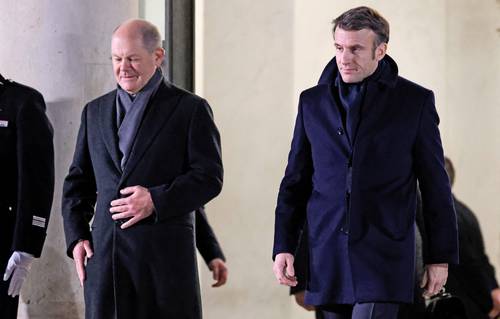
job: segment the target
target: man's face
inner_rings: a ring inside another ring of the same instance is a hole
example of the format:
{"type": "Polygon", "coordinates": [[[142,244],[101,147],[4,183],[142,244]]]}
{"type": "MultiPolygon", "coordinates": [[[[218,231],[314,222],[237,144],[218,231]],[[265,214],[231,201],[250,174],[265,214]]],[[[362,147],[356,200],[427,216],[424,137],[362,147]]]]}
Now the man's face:
{"type": "Polygon", "coordinates": [[[149,52],[143,45],[141,36],[121,35],[118,33],[113,36],[111,45],[113,69],[115,78],[120,87],[129,93],[134,94],[138,92],[144,87],[155,72],[156,68],[160,66],[164,56],[163,49],[159,48],[153,52],[149,52]]]}
{"type": "Polygon", "coordinates": [[[366,29],[355,31],[347,31],[336,27],[334,34],[334,41],[336,49],[336,60],[342,79],[346,83],[356,83],[361,81],[372,74],[376,69],[379,61],[384,57],[386,50],[386,43],[382,43],[374,49],[376,35],[372,30],[366,29]]]}

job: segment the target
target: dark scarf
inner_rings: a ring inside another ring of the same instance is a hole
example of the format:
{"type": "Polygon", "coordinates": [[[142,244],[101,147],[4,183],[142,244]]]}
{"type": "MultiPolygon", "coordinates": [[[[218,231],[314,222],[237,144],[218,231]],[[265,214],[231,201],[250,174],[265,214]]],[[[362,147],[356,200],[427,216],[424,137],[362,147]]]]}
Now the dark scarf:
{"type": "Polygon", "coordinates": [[[161,71],[157,69],[154,74],[145,86],[135,96],[128,93],[118,85],[116,98],[118,137],[118,142],[120,151],[122,155],[121,164],[122,171],[123,170],[130,154],[130,151],[132,146],[147,105],[152,96],[155,94],[163,78],[161,71]]]}
{"type": "Polygon", "coordinates": [[[380,78],[382,71],[385,66],[385,61],[382,60],[377,67],[377,69],[368,77],[357,83],[345,83],[342,79],[339,71],[335,80],[335,87],[337,87],[336,93],[338,94],[338,98],[342,107],[341,114],[342,112],[344,126],[347,132],[348,137],[352,146],[354,143],[361,118],[361,109],[365,94],[368,81],[376,81],[380,78]]]}

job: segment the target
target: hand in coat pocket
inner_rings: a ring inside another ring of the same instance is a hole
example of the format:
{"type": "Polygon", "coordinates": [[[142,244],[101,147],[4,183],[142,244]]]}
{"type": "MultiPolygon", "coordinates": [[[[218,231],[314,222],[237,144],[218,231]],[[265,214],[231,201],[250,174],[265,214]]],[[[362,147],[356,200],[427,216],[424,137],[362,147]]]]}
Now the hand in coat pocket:
{"type": "Polygon", "coordinates": [[[125,229],[152,215],[154,208],[152,199],[148,189],[141,186],[131,186],[120,190],[120,193],[126,197],[118,199],[112,201],[110,211],[113,214],[111,219],[116,220],[128,219],[121,225],[121,229],[125,229]]]}

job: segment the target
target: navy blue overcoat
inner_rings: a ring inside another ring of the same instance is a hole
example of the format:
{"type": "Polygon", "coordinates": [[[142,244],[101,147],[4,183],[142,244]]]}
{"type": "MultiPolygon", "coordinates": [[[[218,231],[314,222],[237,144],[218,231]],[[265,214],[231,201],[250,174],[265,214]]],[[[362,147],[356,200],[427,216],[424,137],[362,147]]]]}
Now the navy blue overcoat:
{"type": "Polygon", "coordinates": [[[300,230],[307,217],[309,247],[308,276],[306,287],[306,303],[315,305],[336,304],[353,304],[359,302],[412,302],[415,279],[415,221],[417,180],[422,193],[424,219],[429,238],[429,248],[425,263],[458,263],[457,233],[456,220],[448,178],[444,169],[443,152],[438,126],[439,122],[432,92],[399,76],[397,65],[389,56],[385,56],[380,76],[367,81],[365,94],[361,109],[361,118],[355,141],[351,145],[341,118],[340,109],[332,91],[338,71],[335,58],[327,65],[318,85],[301,93],[297,118],[286,170],[281,184],[277,202],[273,256],[282,252],[294,253],[300,230]]]}

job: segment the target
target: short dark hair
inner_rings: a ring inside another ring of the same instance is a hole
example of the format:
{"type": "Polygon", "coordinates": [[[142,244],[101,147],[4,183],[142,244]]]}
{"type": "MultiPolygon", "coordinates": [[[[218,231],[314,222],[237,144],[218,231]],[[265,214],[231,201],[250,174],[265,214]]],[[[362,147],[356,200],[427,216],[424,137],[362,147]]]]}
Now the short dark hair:
{"type": "Polygon", "coordinates": [[[450,185],[453,186],[455,178],[455,169],[452,162],[451,161],[448,157],[444,157],[445,167],[445,169],[448,175],[450,181],[450,185]]]}
{"type": "Polygon", "coordinates": [[[332,21],[333,27],[333,31],[334,33],[337,27],[347,31],[358,31],[364,29],[368,29],[373,31],[377,35],[377,39],[375,43],[375,47],[383,43],[388,43],[389,39],[389,30],[390,30],[388,21],[375,10],[365,6],[361,6],[348,10],[332,21]]]}

